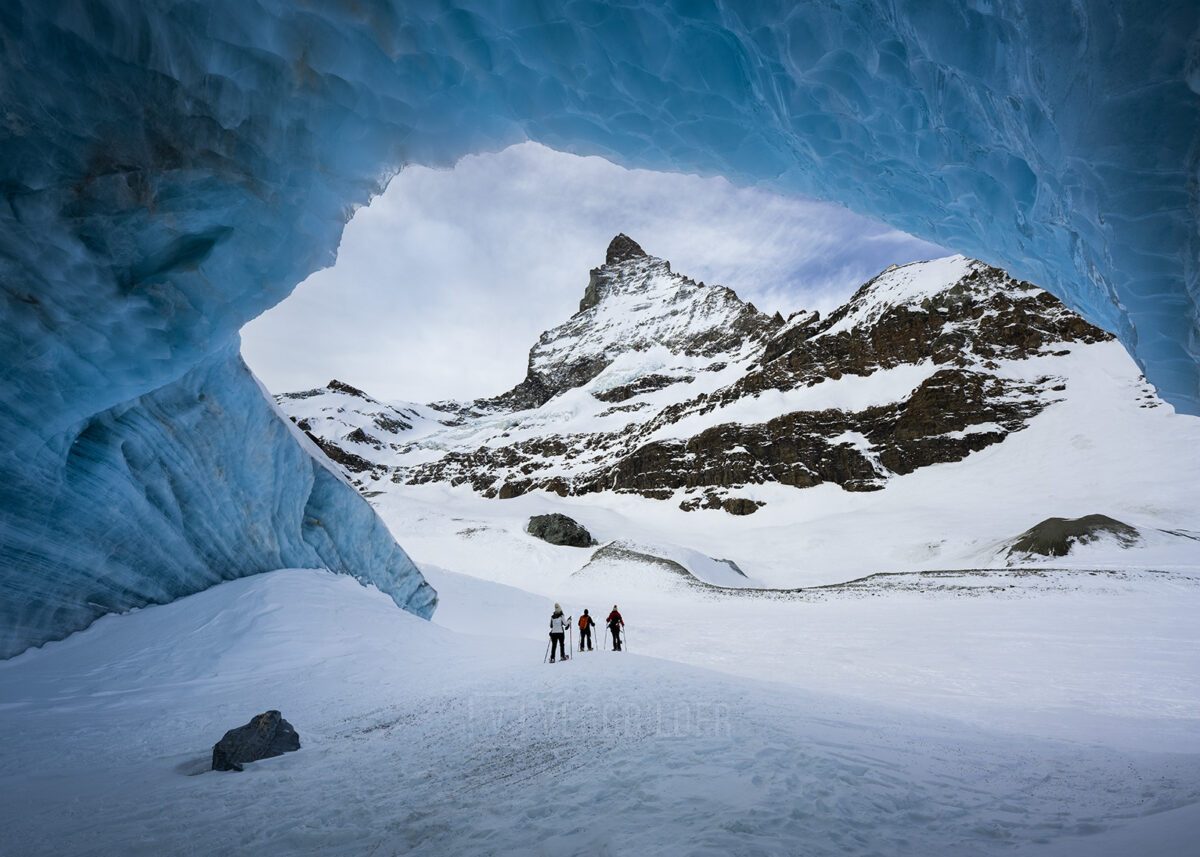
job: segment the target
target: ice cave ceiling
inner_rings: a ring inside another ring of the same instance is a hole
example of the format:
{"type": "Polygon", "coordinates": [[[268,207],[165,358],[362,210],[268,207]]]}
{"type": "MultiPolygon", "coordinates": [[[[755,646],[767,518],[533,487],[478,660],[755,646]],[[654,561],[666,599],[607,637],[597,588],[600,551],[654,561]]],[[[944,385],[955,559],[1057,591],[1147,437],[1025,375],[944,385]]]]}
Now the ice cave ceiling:
{"type": "MultiPolygon", "coordinates": [[[[175,567],[176,586],[156,587],[164,569],[139,560],[139,545],[178,535],[190,562],[211,568],[214,534],[183,522],[259,508],[230,485],[195,487],[237,458],[207,421],[254,409],[263,462],[288,460],[296,479],[296,533],[311,525],[312,467],[274,449],[297,441],[268,427],[266,403],[235,355],[237,330],[317,268],[331,263],[346,219],[405,164],[449,165],[462,156],[526,139],[639,167],[715,174],[836,201],[1041,284],[1123,340],[1164,396],[1180,410],[1199,414],[1200,13],[1194,1],[864,0],[857,2],[323,2],[319,0],[11,0],[0,7],[0,160],[0,290],[4,303],[0,427],[6,437],[0,485],[0,656],[69,631],[105,612],[207,586],[175,567]],[[104,525],[101,505],[137,495],[145,501],[139,525],[104,525]]],[[[223,550],[219,578],[306,559],[315,537],[278,540],[251,526],[223,550]]],[[[433,596],[413,594],[420,574],[381,544],[361,556],[347,545],[336,561],[353,570],[388,554],[397,601],[427,614],[433,596]]],[[[321,529],[369,526],[374,514],[344,485],[345,499],[325,501],[321,529]]]]}

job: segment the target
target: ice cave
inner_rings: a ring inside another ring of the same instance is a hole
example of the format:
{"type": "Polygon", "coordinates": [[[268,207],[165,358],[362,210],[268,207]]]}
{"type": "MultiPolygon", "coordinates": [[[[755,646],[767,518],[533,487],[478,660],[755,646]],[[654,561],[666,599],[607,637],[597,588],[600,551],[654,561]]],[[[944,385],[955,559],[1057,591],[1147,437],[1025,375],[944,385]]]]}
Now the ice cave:
{"type": "Polygon", "coordinates": [[[78,630],[103,613],[172,600],[217,582],[280,567],[324,567],[372,581],[404,608],[428,616],[437,598],[362,497],[309,454],[308,440],[280,417],[238,355],[238,329],[334,258],[345,221],[406,164],[450,165],[462,156],[529,140],[631,166],[709,174],[834,201],[1043,285],[1095,323],[1117,334],[1164,397],[1183,413],[1200,413],[1200,39],[1194,0],[1048,3],[1031,0],[861,0],[847,3],[638,1],[624,6],[569,0],[533,4],[486,2],[293,3],[288,0],[13,0],[0,7],[0,137],[3,378],[0,382],[0,658],[78,630]]]}

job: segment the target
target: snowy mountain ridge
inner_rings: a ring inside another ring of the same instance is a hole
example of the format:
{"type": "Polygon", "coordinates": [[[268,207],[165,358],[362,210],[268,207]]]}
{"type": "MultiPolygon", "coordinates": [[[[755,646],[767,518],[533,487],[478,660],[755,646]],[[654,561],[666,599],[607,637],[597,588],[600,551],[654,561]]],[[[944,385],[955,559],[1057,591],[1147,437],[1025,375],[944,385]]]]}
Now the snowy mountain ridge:
{"type": "Polygon", "coordinates": [[[621,233],[610,242],[604,265],[592,270],[578,312],[562,324],[543,333],[530,352],[526,378],[516,388],[497,398],[476,404],[510,410],[538,407],[566,390],[586,385],[622,356],[662,347],[676,357],[693,358],[692,371],[708,371],[717,363],[746,359],[750,351],[783,323],[782,317],[773,319],[740,300],[731,289],[699,282],[672,271],[669,261],[648,255],[634,240],[621,233]]]}
{"type": "MultiPolygon", "coordinates": [[[[850,491],[880,490],[891,479],[930,465],[955,461],[1003,440],[1064,395],[1079,364],[1068,359],[1080,349],[1112,343],[1110,335],[1088,324],[1044,291],[961,255],[892,267],[867,283],[825,320],[812,311],[769,317],[726,288],[693,281],[622,234],[612,239],[604,265],[592,270],[578,313],[542,335],[531,349],[526,380],[503,395],[462,406],[385,406],[345,385],[279,397],[287,412],[364,485],[378,482],[467,484],[486,497],[510,498],[537,488],[566,496],[613,490],[673,501],[685,509],[722,508],[733,514],[752,514],[762,503],[745,497],[747,486],[775,483],[801,488],[831,481],[850,491]]],[[[1147,387],[1143,404],[1158,405],[1147,387]]]]}

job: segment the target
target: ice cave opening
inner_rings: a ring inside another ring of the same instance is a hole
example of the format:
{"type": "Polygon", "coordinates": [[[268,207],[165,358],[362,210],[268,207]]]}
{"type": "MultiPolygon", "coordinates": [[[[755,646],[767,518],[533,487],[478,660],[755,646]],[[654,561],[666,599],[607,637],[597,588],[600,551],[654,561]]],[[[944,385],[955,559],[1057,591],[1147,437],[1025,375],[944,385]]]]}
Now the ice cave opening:
{"type": "Polygon", "coordinates": [[[237,330],[333,258],[347,218],[406,164],[449,166],[462,156],[528,140],[626,165],[711,175],[830,200],[1043,285],[1095,323],[1118,334],[1163,396],[1183,412],[1200,413],[1200,201],[1200,51],[1194,2],[960,3],[949,0],[864,0],[855,4],[600,3],[424,3],[294,4],[281,0],[116,0],[56,3],[16,0],[0,10],[1,174],[0,282],[4,300],[0,426],[6,437],[0,476],[0,658],[80,629],[102,613],[178,598],[220,580],[280,567],[318,565],[368,578],[406,609],[428,616],[436,596],[362,499],[316,459],[274,409],[238,356],[237,330]]]}

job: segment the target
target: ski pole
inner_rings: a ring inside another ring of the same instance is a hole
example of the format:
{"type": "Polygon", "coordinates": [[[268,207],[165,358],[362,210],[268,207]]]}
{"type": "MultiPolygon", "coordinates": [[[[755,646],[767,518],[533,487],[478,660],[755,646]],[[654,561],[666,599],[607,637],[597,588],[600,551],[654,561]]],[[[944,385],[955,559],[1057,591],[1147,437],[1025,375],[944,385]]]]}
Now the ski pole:
{"type": "Polygon", "coordinates": [[[545,654],[544,653],[543,664],[547,663],[549,658],[550,650],[553,644],[553,638],[551,637],[548,643],[545,654]]]}

